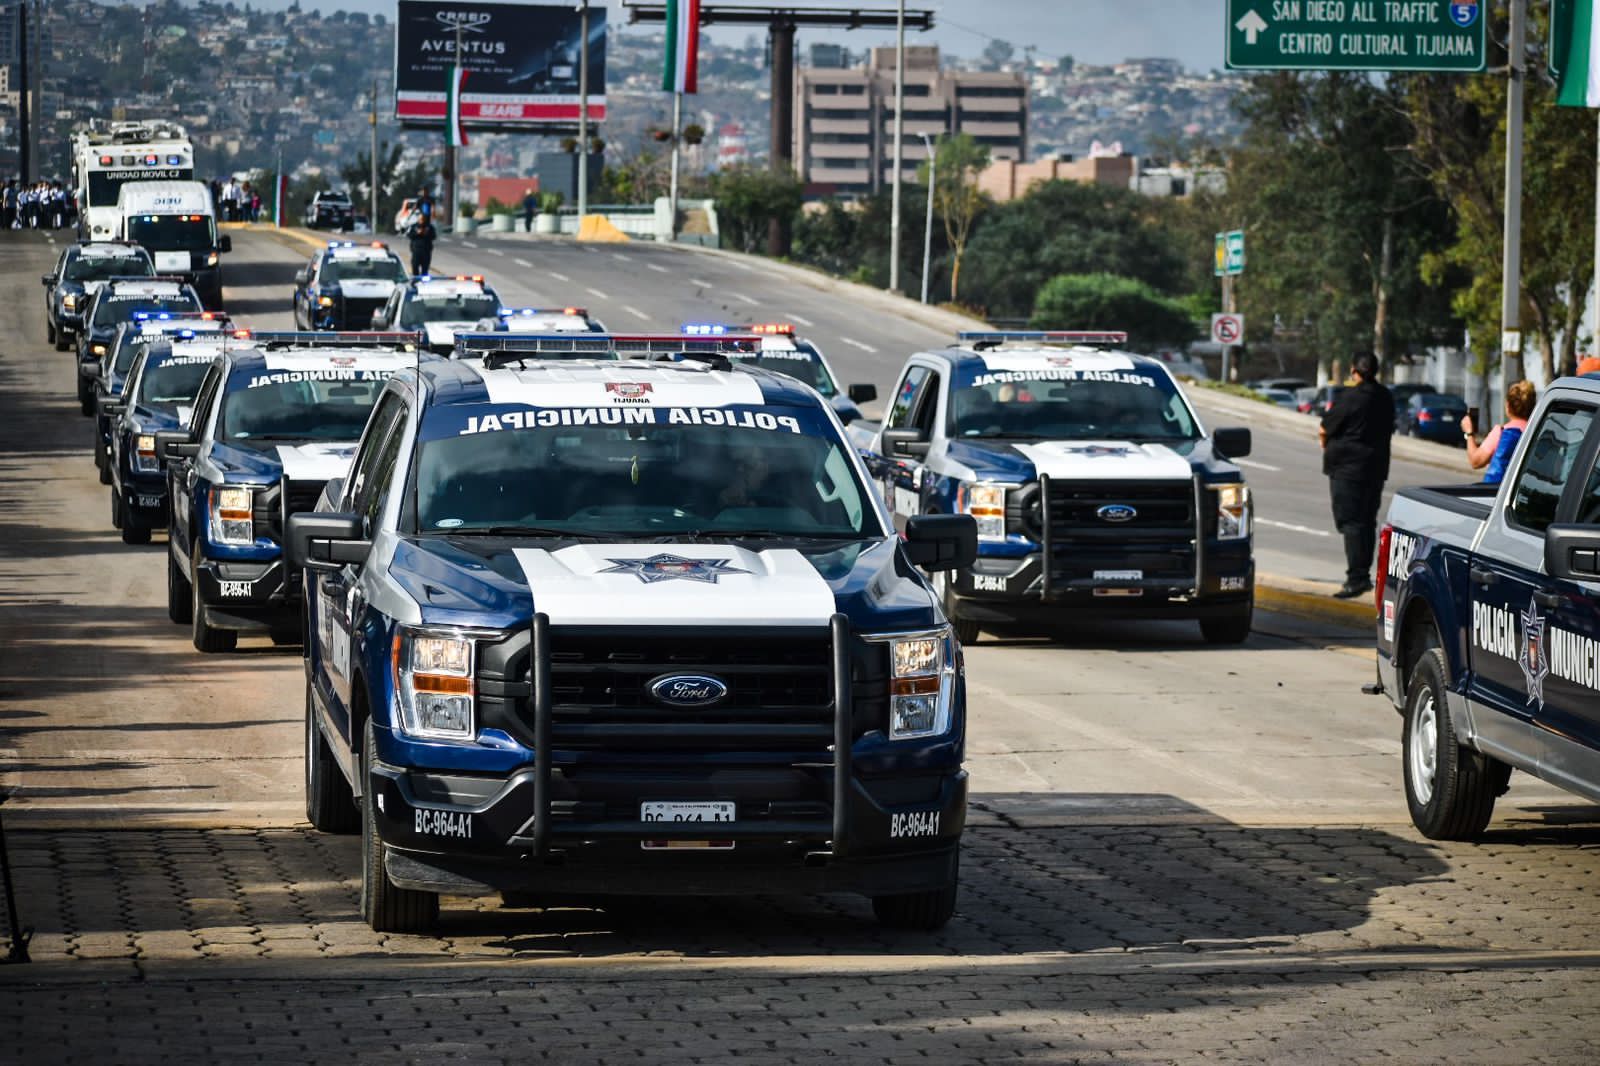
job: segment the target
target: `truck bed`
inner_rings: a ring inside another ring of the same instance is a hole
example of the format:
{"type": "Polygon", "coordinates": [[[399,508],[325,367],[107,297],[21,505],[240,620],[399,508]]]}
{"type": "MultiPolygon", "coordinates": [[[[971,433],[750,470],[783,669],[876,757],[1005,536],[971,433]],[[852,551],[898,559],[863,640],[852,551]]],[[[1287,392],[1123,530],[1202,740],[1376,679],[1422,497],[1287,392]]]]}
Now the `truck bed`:
{"type": "Polygon", "coordinates": [[[1407,487],[1396,492],[1388,514],[1388,522],[1403,531],[1433,539],[1469,550],[1489,515],[1501,486],[1479,483],[1459,485],[1407,487]]]}

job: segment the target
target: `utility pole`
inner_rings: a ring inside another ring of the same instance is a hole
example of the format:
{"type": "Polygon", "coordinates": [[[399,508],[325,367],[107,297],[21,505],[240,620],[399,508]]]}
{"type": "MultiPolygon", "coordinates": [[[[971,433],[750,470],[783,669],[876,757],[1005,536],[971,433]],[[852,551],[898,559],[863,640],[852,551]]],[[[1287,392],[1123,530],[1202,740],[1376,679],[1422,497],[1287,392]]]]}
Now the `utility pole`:
{"type": "MultiPolygon", "coordinates": [[[[457,224],[457,186],[458,150],[453,143],[448,104],[451,95],[458,92],[458,88],[451,82],[447,91],[447,112],[445,118],[445,138],[444,159],[441,177],[443,206],[442,213],[447,224],[455,231],[457,224]]],[[[458,21],[455,26],[455,48],[452,65],[447,77],[454,80],[456,68],[462,63],[462,52],[463,24],[458,21]]]]}
{"type": "Polygon", "coordinates": [[[679,186],[682,92],[674,92],[672,147],[670,161],[670,239],[675,241],[678,233],[677,227],[679,186]]]}
{"type": "Polygon", "coordinates": [[[937,175],[937,165],[935,149],[928,133],[922,133],[928,166],[928,179],[926,189],[926,207],[924,253],[922,266],[921,303],[929,304],[931,251],[931,242],[933,227],[934,204],[937,175]]]}
{"type": "Polygon", "coordinates": [[[1510,30],[1508,46],[1507,146],[1505,164],[1505,190],[1502,295],[1502,325],[1500,379],[1500,395],[1503,402],[1510,384],[1521,378],[1520,283],[1524,102],[1526,67],[1526,0],[1510,0],[1510,30]]]}
{"type": "Polygon", "coordinates": [[[31,83],[29,79],[29,38],[27,13],[30,0],[22,0],[17,6],[17,35],[19,53],[18,72],[20,85],[19,108],[19,169],[23,185],[33,182],[32,124],[30,120],[31,102],[31,83]]]}
{"type": "Polygon", "coordinates": [[[577,205],[578,223],[581,232],[582,222],[587,213],[588,199],[588,169],[590,149],[588,88],[589,68],[589,0],[581,0],[579,7],[580,15],[579,102],[578,173],[577,205]]]}
{"type": "Polygon", "coordinates": [[[897,0],[896,30],[895,105],[893,127],[891,197],[891,237],[889,291],[898,293],[900,289],[900,233],[902,190],[904,77],[905,69],[905,0],[897,0]]]}
{"type": "Polygon", "coordinates": [[[371,108],[369,120],[371,145],[370,171],[369,218],[371,231],[375,234],[379,231],[378,209],[379,199],[378,126],[378,82],[374,79],[371,94],[371,108]]]}

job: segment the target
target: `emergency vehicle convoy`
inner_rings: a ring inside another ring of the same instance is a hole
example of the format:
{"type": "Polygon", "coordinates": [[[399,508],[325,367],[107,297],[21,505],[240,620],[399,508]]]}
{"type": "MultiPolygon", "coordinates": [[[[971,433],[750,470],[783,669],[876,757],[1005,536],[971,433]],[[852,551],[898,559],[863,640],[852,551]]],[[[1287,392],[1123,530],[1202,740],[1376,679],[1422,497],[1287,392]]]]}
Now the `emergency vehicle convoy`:
{"type": "Polygon", "coordinates": [[[1208,436],[1177,384],[1160,361],[1115,350],[1127,337],[1121,333],[965,332],[948,348],[914,354],[904,366],[882,426],[858,423],[850,427],[899,526],[918,514],[968,514],[978,522],[979,552],[975,564],[935,578],[944,609],[962,640],[971,643],[986,623],[1047,624],[1072,617],[1197,619],[1207,641],[1241,643],[1250,633],[1254,593],[1251,494],[1233,460],[1250,454],[1249,429],[1220,429],[1208,436]]]}
{"type": "Polygon", "coordinates": [[[421,331],[426,334],[428,349],[446,356],[454,350],[456,333],[478,330],[480,321],[497,319],[503,306],[498,296],[482,275],[433,276],[419,275],[396,287],[387,304],[372,316],[370,326],[377,330],[421,331]]]}
{"type": "Polygon", "coordinates": [[[822,352],[810,341],[798,339],[793,324],[766,323],[734,328],[720,323],[688,323],[681,328],[687,336],[718,336],[733,333],[745,333],[760,336],[760,344],[750,351],[730,353],[729,358],[744,366],[757,366],[795,378],[813,388],[832,405],[841,422],[848,425],[862,417],[858,404],[872,402],[878,394],[873,384],[851,384],[846,392],[841,392],[837,378],[822,352]]]}
{"type": "Polygon", "coordinates": [[[1470,839],[1483,832],[1514,768],[1600,802],[1600,378],[1562,378],[1546,389],[1501,485],[1403,489],[1396,493],[1380,539],[1378,575],[1378,685],[1401,711],[1405,792],[1412,819],[1423,835],[1438,839],[1470,839]]]}
{"type": "Polygon", "coordinates": [[[326,249],[313,253],[307,265],[294,276],[293,311],[296,328],[311,330],[363,330],[371,326],[374,314],[386,305],[397,287],[409,281],[404,262],[381,242],[358,244],[353,241],[330,241],[326,249]]]}
{"type": "Polygon", "coordinates": [[[330,481],[317,510],[287,518],[290,559],[305,569],[307,816],[324,831],[363,831],[363,914],[376,930],[425,930],[438,915],[439,895],[538,891],[625,894],[863,893],[886,925],[937,929],[952,915],[966,806],[964,677],[960,649],[924,573],[971,565],[976,553],[974,520],[960,515],[910,516],[900,537],[835,415],[814,391],[790,378],[736,365],[727,355],[759,342],[753,337],[485,334],[482,360],[424,361],[386,384],[346,476],[330,481]]]}
{"type": "Polygon", "coordinates": [[[156,452],[156,434],[187,429],[200,384],[231,335],[221,330],[201,331],[184,329],[164,334],[141,348],[135,357],[125,387],[117,398],[103,401],[100,409],[109,421],[109,451],[102,480],[111,484],[111,521],[127,544],[148,543],[153,528],[165,528],[168,523],[166,466],[156,452]]]}
{"type": "Polygon", "coordinates": [[[82,327],[84,313],[92,297],[109,278],[152,277],[156,272],[150,254],[136,244],[118,241],[80,241],[65,247],[52,272],[41,277],[45,291],[47,340],[58,351],[67,351],[72,347],[82,327]]]}
{"type": "Polygon", "coordinates": [[[194,153],[192,144],[183,126],[166,121],[95,123],[74,135],[72,143],[73,184],[78,196],[80,236],[96,240],[112,239],[119,233],[120,219],[118,207],[121,188],[130,183],[169,181],[191,181],[194,177],[194,153]]]}
{"type": "Polygon", "coordinates": [[[298,641],[300,579],[284,565],[282,550],[284,520],[293,512],[313,507],[328,479],[342,475],[383,383],[398,369],[418,363],[420,338],[413,334],[357,333],[282,333],[237,331],[202,380],[187,430],[154,433],[157,459],[168,463],[168,612],[172,622],[191,624],[194,647],[206,653],[233,649],[239,631],[264,631],[281,643],[298,641]]]}

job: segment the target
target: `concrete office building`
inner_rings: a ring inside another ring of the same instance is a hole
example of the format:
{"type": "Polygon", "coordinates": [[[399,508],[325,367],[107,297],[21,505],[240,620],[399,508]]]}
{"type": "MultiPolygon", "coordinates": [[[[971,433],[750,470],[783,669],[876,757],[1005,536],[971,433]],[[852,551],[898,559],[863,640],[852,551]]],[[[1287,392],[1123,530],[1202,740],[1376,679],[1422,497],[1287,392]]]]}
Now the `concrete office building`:
{"type": "MultiPolygon", "coordinates": [[[[888,187],[892,181],[895,49],[874,48],[865,67],[812,66],[799,69],[795,140],[795,166],[810,195],[862,196],[888,187]]],[[[989,147],[993,159],[1025,161],[1027,155],[1028,91],[1022,74],[942,70],[937,46],[918,46],[906,48],[903,180],[913,181],[926,154],[921,134],[935,138],[965,132],[989,147]]]]}

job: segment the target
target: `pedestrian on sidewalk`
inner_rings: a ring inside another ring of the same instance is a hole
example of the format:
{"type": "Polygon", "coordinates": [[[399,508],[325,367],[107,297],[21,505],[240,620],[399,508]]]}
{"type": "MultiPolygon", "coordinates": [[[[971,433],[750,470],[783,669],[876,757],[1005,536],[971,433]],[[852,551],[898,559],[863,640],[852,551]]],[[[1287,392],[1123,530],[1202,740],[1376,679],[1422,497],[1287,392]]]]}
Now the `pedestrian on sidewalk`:
{"type": "Polygon", "coordinates": [[[426,275],[430,270],[434,244],[437,238],[437,231],[430,213],[420,215],[407,231],[411,261],[411,272],[413,276],[426,275]]]}
{"type": "Polygon", "coordinates": [[[1323,471],[1329,477],[1332,512],[1336,526],[1343,537],[1347,567],[1345,583],[1333,596],[1348,600],[1372,591],[1371,569],[1376,545],[1376,524],[1384,485],[1389,473],[1391,441],[1395,423],[1394,401],[1389,390],[1378,381],[1379,361],[1372,352],[1358,352],[1350,363],[1357,383],[1339,394],[1323,417],[1319,433],[1323,451],[1323,471]]]}
{"type": "Polygon", "coordinates": [[[1509,386],[1505,403],[1506,421],[1495,426],[1480,440],[1476,437],[1478,427],[1473,425],[1470,414],[1462,418],[1460,424],[1465,435],[1468,463],[1473,470],[1485,469],[1484,484],[1499,484],[1503,479],[1537,402],[1537,391],[1535,386],[1527,380],[1521,380],[1509,386]]]}
{"type": "Polygon", "coordinates": [[[525,232],[532,233],[534,228],[533,220],[538,208],[538,196],[531,187],[526,189],[521,204],[523,211],[525,232]]]}

